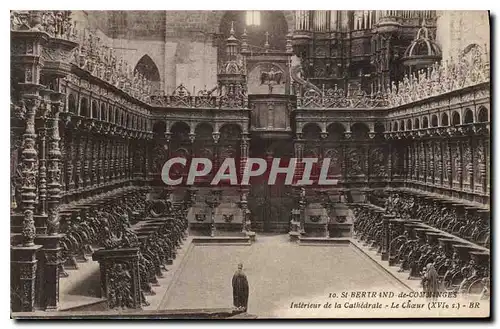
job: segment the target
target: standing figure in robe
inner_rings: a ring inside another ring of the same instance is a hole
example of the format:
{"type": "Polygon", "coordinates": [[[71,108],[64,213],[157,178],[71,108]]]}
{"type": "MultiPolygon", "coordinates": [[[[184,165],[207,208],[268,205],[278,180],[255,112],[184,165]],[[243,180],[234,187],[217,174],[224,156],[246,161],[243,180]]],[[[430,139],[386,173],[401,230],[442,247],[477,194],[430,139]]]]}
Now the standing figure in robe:
{"type": "Polygon", "coordinates": [[[437,294],[439,291],[438,278],[438,274],[435,268],[433,263],[428,263],[426,269],[424,276],[424,292],[426,293],[426,297],[428,298],[435,299],[437,298],[437,294]]]}
{"type": "Polygon", "coordinates": [[[233,302],[234,306],[239,310],[247,310],[248,303],[249,287],[247,278],[243,271],[243,264],[238,264],[238,269],[233,276],[232,280],[233,296],[233,302]]]}

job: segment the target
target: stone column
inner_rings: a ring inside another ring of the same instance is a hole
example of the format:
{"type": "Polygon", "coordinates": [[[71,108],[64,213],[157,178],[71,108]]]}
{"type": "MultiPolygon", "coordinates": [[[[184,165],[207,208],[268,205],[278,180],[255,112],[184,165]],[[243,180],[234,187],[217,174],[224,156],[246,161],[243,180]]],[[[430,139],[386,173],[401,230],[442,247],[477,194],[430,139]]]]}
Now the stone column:
{"type": "Polygon", "coordinates": [[[130,154],[129,150],[132,138],[130,135],[128,135],[125,141],[124,147],[125,167],[124,177],[128,179],[132,177],[132,165],[131,167],[132,162],[130,158],[130,154]]]}
{"type": "Polygon", "coordinates": [[[125,177],[126,164],[125,161],[126,161],[125,156],[125,144],[127,136],[126,137],[127,132],[126,131],[122,134],[121,138],[122,136],[119,146],[120,144],[119,151],[119,163],[120,171],[119,169],[120,175],[120,179],[124,179],[125,177]]]}
{"type": "Polygon", "coordinates": [[[445,151],[447,154],[446,169],[448,176],[448,181],[447,183],[449,188],[451,188],[454,186],[452,185],[453,179],[452,175],[451,158],[452,155],[451,150],[451,144],[449,140],[448,139],[444,141],[445,151]]]}
{"type": "Polygon", "coordinates": [[[112,135],[110,142],[110,180],[111,182],[114,181],[117,175],[116,174],[116,152],[117,154],[116,145],[116,138],[114,134],[112,135]]]}
{"type": "Polygon", "coordinates": [[[92,136],[91,157],[91,169],[90,167],[91,175],[91,184],[92,188],[93,188],[97,187],[98,183],[99,172],[98,161],[98,138],[94,132],[93,136],[92,136]]]}
{"type": "Polygon", "coordinates": [[[24,214],[22,226],[22,245],[11,246],[11,309],[15,312],[22,311],[29,312],[33,311],[35,296],[35,287],[37,263],[36,252],[42,247],[34,243],[36,232],[34,218],[34,208],[37,187],[36,182],[37,171],[36,164],[38,155],[35,147],[35,113],[40,103],[40,98],[36,95],[25,95],[24,104],[26,107],[26,129],[23,138],[21,171],[22,179],[21,195],[24,214]]]}
{"type": "Polygon", "coordinates": [[[249,142],[250,140],[247,133],[243,133],[241,138],[240,147],[240,178],[243,175],[246,163],[249,156],[249,142]]]}
{"type": "Polygon", "coordinates": [[[437,172],[434,174],[437,175],[437,180],[436,184],[438,185],[442,185],[443,180],[442,163],[442,144],[440,140],[437,140],[434,145],[435,151],[434,153],[436,157],[436,164],[437,172]]]}
{"type": "Polygon", "coordinates": [[[298,207],[300,212],[300,224],[299,233],[301,234],[305,234],[305,219],[306,215],[305,213],[307,202],[305,192],[305,188],[301,187],[299,191],[299,203],[298,207]]]}
{"type": "Polygon", "coordinates": [[[424,182],[426,181],[427,177],[427,169],[426,154],[425,141],[420,141],[420,146],[419,144],[420,149],[420,153],[421,169],[421,181],[424,182]]]}
{"type": "Polygon", "coordinates": [[[65,157],[66,165],[66,170],[67,182],[66,180],[67,191],[71,191],[74,189],[75,185],[73,171],[73,162],[75,157],[74,150],[74,146],[76,143],[76,139],[74,133],[67,130],[65,135],[66,143],[66,153],[65,157]]]}
{"type": "Polygon", "coordinates": [[[474,189],[473,165],[474,165],[472,152],[471,145],[472,145],[470,136],[465,138],[463,146],[464,153],[463,151],[464,157],[464,175],[467,179],[468,187],[469,190],[473,191],[474,189]]]}
{"type": "Polygon", "coordinates": [[[455,143],[455,149],[454,147],[455,152],[456,153],[451,156],[458,158],[457,166],[458,167],[454,169],[457,171],[458,176],[459,188],[463,190],[463,177],[462,162],[463,164],[462,157],[462,144],[458,139],[455,143]]]}
{"type": "Polygon", "coordinates": [[[240,191],[240,206],[242,213],[242,232],[245,233],[251,231],[250,225],[248,225],[247,220],[248,220],[247,216],[248,208],[248,204],[247,200],[248,194],[248,189],[242,188],[240,191]]]}
{"type": "Polygon", "coordinates": [[[60,139],[59,132],[59,112],[61,104],[60,99],[63,94],[56,93],[52,94],[51,115],[48,120],[50,134],[47,165],[48,169],[48,204],[47,235],[38,236],[37,239],[43,246],[44,262],[44,285],[42,305],[43,309],[57,309],[59,300],[59,270],[61,262],[61,248],[58,243],[65,234],[59,234],[59,227],[60,223],[59,216],[61,185],[60,181],[61,177],[61,171],[60,167],[61,153],[59,146],[60,139]]]}
{"type": "Polygon", "coordinates": [[[411,180],[413,177],[413,170],[414,172],[413,162],[412,162],[414,158],[413,155],[413,144],[411,139],[410,139],[407,144],[407,166],[406,179],[407,179],[411,180]]]}
{"type": "Polygon", "coordinates": [[[98,186],[102,186],[104,182],[105,173],[104,172],[104,161],[105,153],[104,149],[105,145],[105,141],[103,139],[102,133],[103,131],[101,127],[100,134],[97,139],[98,151],[98,170],[99,174],[98,181],[98,186]]]}
{"type": "Polygon", "coordinates": [[[431,184],[434,184],[435,180],[435,176],[434,163],[435,159],[434,148],[434,142],[432,139],[428,141],[428,153],[429,157],[428,161],[429,169],[429,174],[428,172],[429,179],[431,184]]]}
{"type": "Polygon", "coordinates": [[[295,176],[293,181],[296,182],[302,177],[303,171],[303,166],[304,168],[302,161],[303,155],[304,141],[302,138],[302,133],[297,133],[294,142],[294,155],[296,159],[297,163],[295,172],[295,176]]]}
{"type": "Polygon", "coordinates": [[[104,177],[106,185],[111,181],[112,175],[112,165],[111,161],[112,151],[112,139],[111,132],[108,128],[107,135],[105,141],[104,152],[105,150],[104,159],[105,175],[104,177]]]}
{"type": "MultiPolygon", "coordinates": [[[[38,166],[38,208],[37,214],[42,216],[46,215],[47,186],[47,179],[46,156],[46,130],[45,126],[47,106],[45,101],[42,101],[36,115],[36,125],[38,125],[37,131],[38,133],[38,153],[39,157],[38,166]]],[[[41,90],[41,93],[46,94],[46,90],[41,90]]]]}
{"type": "MultiPolygon", "coordinates": [[[[212,133],[212,137],[214,142],[213,145],[213,157],[212,162],[213,160],[213,165],[212,172],[215,173],[218,171],[220,165],[219,160],[219,150],[220,150],[218,142],[219,142],[220,136],[220,132],[218,131],[216,131],[212,133]]],[[[193,138],[192,143],[193,145],[194,140],[193,138]]]]}
{"type": "Polygon", "coordinates": [[[117,179],[120,180],[122,179],[123,171],[123,148],[122,150],[123,142],[123,130],[118,137],[117,143],[116,146],[116,167],[117,179]]]}
{"type": "MultiPolygon", "coordinates": [[[[144,175],[146,179],[149,177],[149,173],[151,169],[150,167],[151,159],[150,161],[151,153],[151,148],[153,137],[152,133],[148,133],[144,141],[145,148],[144,155],[145,153],[144,160],[144,175]]],[[[169,148],[169,153],[170,151],[170,146],[169,148]]]]}
{"type": "Polygon", "coordinates": [[[79,131],[77,133],[78,144],[77,145],[77,155],[75,173],[77,184],[77,188],[78,190],[82,189],[83,185],[82,168],[82,163],[84,156],[84,141],[83,132],[79,131]]]}
{"type": "Polygon", "coordinates": [[[90,165],[92,153],[92,141],[91,134],[92,126],[92,122],[88,121],[86,121],[84,129],[85,129],[84,135],[85,137],[85,144],[83,156],[84,156],[84,175],[83,179],[84,181],[84,186],[86,189],[91,187],[91,182],[90,175],[91,177],[90,165]]]}
{"type": "Polygon", "coordinates": [[[480,188],[476,190],[482,193],[487,192],[487,185],[486,164],[485,166],[486,160],[484,140],[481,136],[477,136],[475,151],[476,166],[478,166],[478,176],[475,185],[480,188]]]}
{"type": "Polygon", "coordinates": [[[392,170],[392,150],[393,146],[392,144],[392,140],[388,139],[385,140],[388,142],[388,148],[387,167],[387,173],[389,181],[392,181],[392,175],[393,177],[392,170]]]}

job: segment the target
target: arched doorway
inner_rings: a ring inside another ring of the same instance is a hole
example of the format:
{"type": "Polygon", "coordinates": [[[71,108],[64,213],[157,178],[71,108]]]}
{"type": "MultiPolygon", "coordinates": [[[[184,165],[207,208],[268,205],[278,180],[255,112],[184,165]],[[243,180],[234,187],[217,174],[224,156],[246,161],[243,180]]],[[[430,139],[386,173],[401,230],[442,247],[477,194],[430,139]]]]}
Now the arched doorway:
{"type": "Polygon", "coordinates": [[[293,156],[293,143],[286,139],[282,140],[276,140],[256,137],[251,139],[250,150],[250,157],[255,158],[265,158],[268,165],[268,171],[250,184],[250,193],[248,199],[248,205],[251,212],[252,228],[258,232],[288,232],[291,210],[294,205],[293,198],[291,196],[291,187],[284,184],[285,175],[278,175],[275,184],[269,186],[268,181],[269,168],[271,167],[273,159],[279,158],[283,160],[279,163],[282,167],[286,166],[287,161],[293,156]]]}

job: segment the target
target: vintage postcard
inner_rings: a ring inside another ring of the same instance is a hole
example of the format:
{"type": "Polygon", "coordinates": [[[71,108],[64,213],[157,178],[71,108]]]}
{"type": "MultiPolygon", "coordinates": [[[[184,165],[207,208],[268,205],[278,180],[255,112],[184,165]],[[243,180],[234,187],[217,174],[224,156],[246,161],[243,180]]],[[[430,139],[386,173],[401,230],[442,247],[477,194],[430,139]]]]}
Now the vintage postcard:
{"type": "Polygon", "coordinates": [[[16,319],[97,318],[181,319],[400,318],[488,318],[490,314],[490,183],[491,179],[490,12],[485,11],[386,10],[86,11],[10,10],[10,122],[11,216],[10,227],[11,317],[16,319]]]}

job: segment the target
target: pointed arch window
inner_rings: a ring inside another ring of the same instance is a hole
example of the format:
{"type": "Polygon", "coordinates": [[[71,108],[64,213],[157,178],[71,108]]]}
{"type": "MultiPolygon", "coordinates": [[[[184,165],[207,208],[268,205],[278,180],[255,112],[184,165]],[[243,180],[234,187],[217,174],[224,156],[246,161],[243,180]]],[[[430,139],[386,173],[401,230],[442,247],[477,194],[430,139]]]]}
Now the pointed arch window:
{"type": "Polygon", "coordinates": [[[136,71],[140,73],[150,81],[151,81],[153,86],[152,93],[158,92],[161,88],[160,78],[160,74],[158,68],[154,62],[151,57],[146,54],[138,61],[134,69],[134,73],[136,71]]]}

